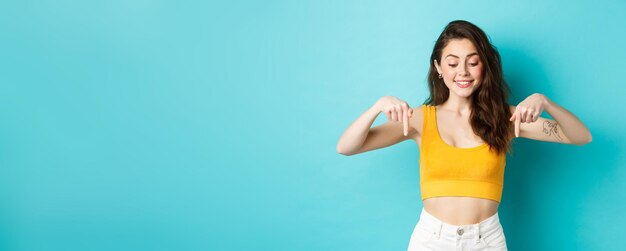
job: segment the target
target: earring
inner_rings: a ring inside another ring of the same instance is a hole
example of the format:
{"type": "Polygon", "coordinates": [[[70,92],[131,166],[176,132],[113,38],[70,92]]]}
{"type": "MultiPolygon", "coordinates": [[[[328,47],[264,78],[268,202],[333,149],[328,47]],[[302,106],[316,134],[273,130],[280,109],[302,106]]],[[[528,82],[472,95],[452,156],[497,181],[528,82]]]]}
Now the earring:
{"type": "Polygon", "coordinates": [[[439,79],[442,79],[442,75],[440,74],[438,75],[439,79]]]}

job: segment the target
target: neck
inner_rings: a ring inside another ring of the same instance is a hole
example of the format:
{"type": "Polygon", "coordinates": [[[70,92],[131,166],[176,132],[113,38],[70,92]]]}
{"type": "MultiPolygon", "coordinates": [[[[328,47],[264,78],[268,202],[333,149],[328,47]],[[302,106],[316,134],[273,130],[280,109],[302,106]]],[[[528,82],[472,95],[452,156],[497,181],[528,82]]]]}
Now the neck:
{"type": "Polygon", "coordinates": [[[471,101],[472,101],[470,97],[460,97],[450,93],[448,100],[446,100],[442,105],[441,103],[441,107],[447,110],[450,110],[462,115],[466,115],[470,114],[471,110],[471,101]]]}

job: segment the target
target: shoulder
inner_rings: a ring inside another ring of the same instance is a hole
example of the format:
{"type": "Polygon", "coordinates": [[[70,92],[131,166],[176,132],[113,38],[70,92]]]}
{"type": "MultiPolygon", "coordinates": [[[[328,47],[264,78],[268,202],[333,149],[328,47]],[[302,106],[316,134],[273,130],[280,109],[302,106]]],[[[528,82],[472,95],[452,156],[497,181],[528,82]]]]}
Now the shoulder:
{"type": "Polygon", "coordinates": [[[424,110],[427,109],[427,105],[419,105],[421,106],[412,107],[413,114],[409,121],[410,121],[409,124],[411,128],[416,131],[418,136],[422,134],[424,118],[424,110]]]}
{"type": "Polygon", "coordinates": [[[427,105],[419,105],[421,106],[412,107],[413,113],[412,119],[419,118],[421,122],[424,112],[424,110],[428,109],[427,105]]]}
{"type": "Polygon", "coordinates": [[[410,109],[413,109],[413,112],[420,112],[418,113],[422,114],[427,110],[432,108],[433,106],[426,104],[421,104],[423,105],[416,106],[410,109]]]}

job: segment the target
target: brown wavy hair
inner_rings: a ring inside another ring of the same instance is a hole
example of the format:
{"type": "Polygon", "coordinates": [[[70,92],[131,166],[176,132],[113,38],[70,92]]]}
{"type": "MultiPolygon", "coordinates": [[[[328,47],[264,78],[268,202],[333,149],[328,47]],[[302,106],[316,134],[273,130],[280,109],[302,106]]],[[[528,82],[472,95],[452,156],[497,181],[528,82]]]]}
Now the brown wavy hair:
{"type": "Polygon", "coordinates": [[[434,105],[440,105],[449,99],[449,90],[442,79],[437,78],[439,74],[434,64],[434,60],[441,64],[442,51],[451,39],[467,39],[473,43],[483,64],[483,79],[478,88],[471,96],[471,108],[470,123],[474,133],[499,153],[511,151],[511,144],[514,133],[513,124],[509,122],[511,112],[507,100],[510,93],[510,89],[503,77],[503,73],[501,59],[496,47],[492,45],[483,30],[468,21],[456,20],[448,24],[440,35],[435,44],[430,60],[430,68],[428,76],[428,86],[431,94],[423,104],[434,105]]]}

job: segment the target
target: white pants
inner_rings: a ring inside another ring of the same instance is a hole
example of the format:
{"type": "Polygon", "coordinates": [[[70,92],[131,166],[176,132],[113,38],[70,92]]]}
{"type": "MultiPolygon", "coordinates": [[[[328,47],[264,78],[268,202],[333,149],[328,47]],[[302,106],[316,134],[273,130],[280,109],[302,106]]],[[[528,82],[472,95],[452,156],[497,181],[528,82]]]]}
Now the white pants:
{"type": "Polygon", "coordinates": [[[429,213],[423,208],[420,217],[420,218],[414,229],[409,242],[408,251],[415,251],[430,250],[434,251],[443,250],[468,251],[481,250],[491,250],[506,251],[507,249],[505,236],[497,212],[493,215],[479,223],[467,225],[454,225],[443,222],[429,213]]]}

